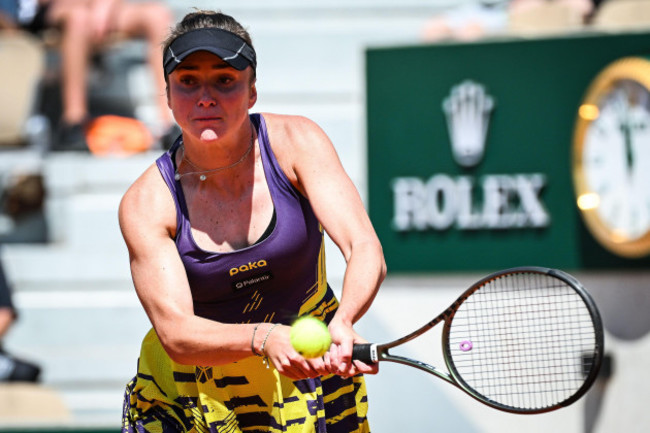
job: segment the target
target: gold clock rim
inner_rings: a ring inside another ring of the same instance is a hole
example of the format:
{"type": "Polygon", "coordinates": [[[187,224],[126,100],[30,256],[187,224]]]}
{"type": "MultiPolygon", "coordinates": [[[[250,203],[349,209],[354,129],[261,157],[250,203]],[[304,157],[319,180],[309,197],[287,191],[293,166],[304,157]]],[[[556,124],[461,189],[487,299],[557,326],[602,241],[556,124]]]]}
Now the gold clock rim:
{"type": "MultiPolygon", "coordinates": [[[[640,57],[627,57],[618,60],[608,65],[597,75],[588,88],[580,106],[591,104],[598,106],[601,99],[613,86],[619,80],[631,80],[640,84],[650,92],[650,60],[640,57]]],[[[578,209],[589,231],[603,247],[617,255],[627,258],[640,258],[650,254],[650,230],[638,238],[626,240],[619,240],[616,234],[598,216],[596,209],[578,209]]],[[[588,189],[582,159],[586,131],[592,120],[583,118],[579,112],[576,119],[574,131],[572,159],[574,191],[576,202],[584,194],[594,192],[588,189]]]]}

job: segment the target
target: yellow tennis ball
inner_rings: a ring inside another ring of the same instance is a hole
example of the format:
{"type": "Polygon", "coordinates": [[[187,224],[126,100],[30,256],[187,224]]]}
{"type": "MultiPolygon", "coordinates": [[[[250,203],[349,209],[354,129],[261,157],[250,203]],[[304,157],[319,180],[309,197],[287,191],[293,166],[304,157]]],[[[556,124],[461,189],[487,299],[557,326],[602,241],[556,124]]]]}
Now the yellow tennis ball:
{"type": "Polygon", "coordinates": [[[291,328],[290,335],[290,340],[293,348],[305,358],[315,358],[323,356],[328,350],[331,344],[331,337],[325,323],[311,316],[304,316],[295,321],[291,328]]]}

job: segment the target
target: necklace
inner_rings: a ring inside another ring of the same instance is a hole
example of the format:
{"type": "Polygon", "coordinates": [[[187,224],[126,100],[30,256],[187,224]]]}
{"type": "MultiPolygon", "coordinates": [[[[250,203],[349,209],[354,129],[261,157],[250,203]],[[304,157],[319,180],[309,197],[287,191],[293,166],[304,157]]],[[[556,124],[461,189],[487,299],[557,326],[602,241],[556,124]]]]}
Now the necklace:
{"type": "Polygon", "coordinates": [[[254,135],[252,130],[251,132],[251,137],[249,146],[239,160],[229,165],[208,170],[203,170],[187,158],[184,148],[184,144],[181,143],[183,154],[181,161],[175,171],[175,180],[179,181],[183,177],[189,175],[199,175],[199,181],[205,181],[207,177],[217,173],[231,168],[243,162],[251,151],[254,143],[254,135]],[[180,174],[179,169],[183,162],[187,162],[192,167],[196,170],[180,174]]]}

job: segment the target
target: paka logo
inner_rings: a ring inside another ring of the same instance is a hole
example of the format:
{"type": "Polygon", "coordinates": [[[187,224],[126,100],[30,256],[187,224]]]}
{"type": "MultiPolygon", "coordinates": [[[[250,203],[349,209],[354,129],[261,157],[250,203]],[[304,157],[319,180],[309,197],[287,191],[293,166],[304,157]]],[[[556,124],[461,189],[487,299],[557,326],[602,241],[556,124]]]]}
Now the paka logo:
{"type": "Polygon", "coordinates": [[[262,259],[263,260],[249,262],[238,267],[234,267],[229,270],[229,276],[233,276],[241,272],[246,272],[268,266],[266,260],[262,259]]]}

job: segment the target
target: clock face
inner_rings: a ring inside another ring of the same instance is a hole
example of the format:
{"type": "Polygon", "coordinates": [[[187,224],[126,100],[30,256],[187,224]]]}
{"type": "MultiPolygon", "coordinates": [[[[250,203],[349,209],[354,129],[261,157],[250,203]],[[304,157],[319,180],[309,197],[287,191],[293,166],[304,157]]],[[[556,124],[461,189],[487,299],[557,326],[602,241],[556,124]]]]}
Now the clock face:
{"type": "Polygon", "coordinates": [[[650,62],[639,57],[616,62],[602,72],[593,83],[579,111],[574,147],[574,179],[578,206],[591,233],[606,248],[622,257],[640,257],[650,254],[650,93],[644,81],[650,76],[650,62]]]}

